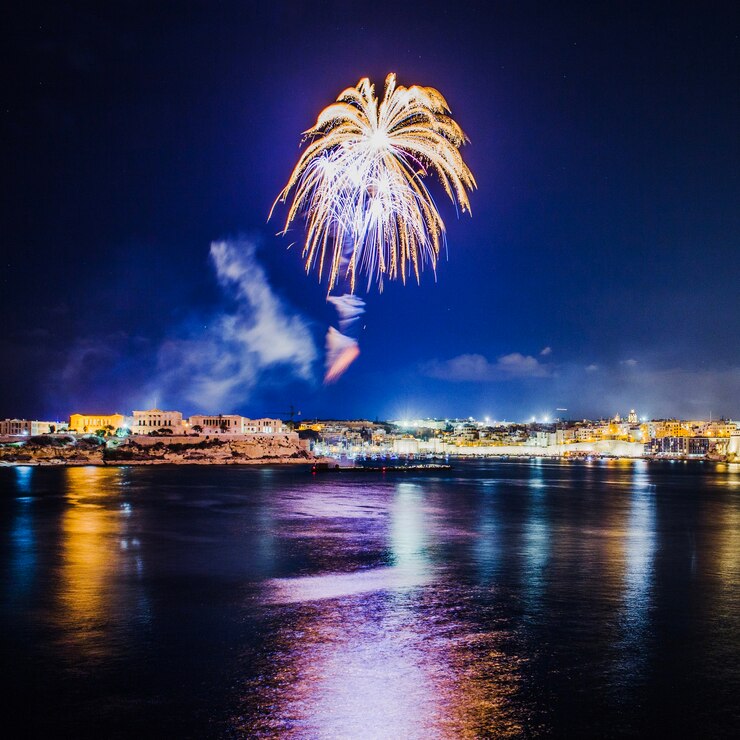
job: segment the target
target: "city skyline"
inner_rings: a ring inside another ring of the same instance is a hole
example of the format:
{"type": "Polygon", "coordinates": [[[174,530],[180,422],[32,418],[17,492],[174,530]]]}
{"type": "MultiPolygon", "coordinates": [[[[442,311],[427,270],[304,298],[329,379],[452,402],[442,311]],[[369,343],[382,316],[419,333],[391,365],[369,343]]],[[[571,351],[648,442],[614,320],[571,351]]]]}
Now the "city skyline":
{"type": "MultiPolygon", "coordinates": [[[[67,413],[44,421],[21,415],[0,419],[0,424],[19,422],[30,424],[59,425],[62,432],[68,424],[70,429],[81,432],[82,419],[96,419],[96,421],[84,422],[85,428],[123,427],[136,434],[134,427],[138,424],[150,428],[157,425],[152,421],[135,421],[140,418],[159,417],[169,419],[173,414],[179,419],[174,425],[180,427],[184,420],[187,424],[202,423],[194,420],[209,419],[211,426],[221,419],[237,419],[247,422],[251,420],[289,422],[297,427],[325,422],[385,424],[411,430],[416,429],[439,428],[440,424],[444,425],[470,423],[480,427],[527,426],[554,426],[562,424],[599,423],[627,423],[635,426],[655,422],[723,423],[738,424],[737,420],[723,414],[691,417],[680,417],[676,414],[659,417],[638,414],[634,407],[625,413],[603,413],[589,417],[580,417],[569,414],[568,409],[558,408],[552,413],[536,414],[528,416],[504,417],[449,415],[414,416],[408,415],[401,418],[317,416],[304,415],[292,409],[274,418],[250,416],[235,413],[214,411],[188,414],[178,410],[153,407],[146,410],[132,410],[126,413],[119,409],[103,411],[99,410],[67,413]]],[[[174,423],[170,420],[161,425],[171,427],[174,423]]],[[[53,433],[46,430],[42,433],[53,433]]]]}
{"type": "Polygon", "coordinates": [[[7,151],[2,309],[7,328],[0,340],[3,357],[0,416],[54,417],[71,408],[168,406],[274,416],[293,405],[309,416],[402,418],[408,416],[532,417],[566,406],[577,419],[637,406],[650,418],[740,416],[740,347],[729,339],[740,331],[736,278],[738,127],[734,25],[722,6],[707,15],[688,5],[595,8],[584,3],[557,8],[470,4],[478,22],[434,2],[421,17],[413,7],[381,6],[370,20],[360,8],[335,7],[332,25],[299,4],[251,7],[226,3],[216,13],[185,5],[176,23],[165,9],[148,9],[144,23],[121,12],[29,8],[10,18],[8,48],[16,70],[2,123],[7,151]],[[480,186],[471,196],[472,218],[457,218],[453,207],[438,198],[450,247],[434,274],[424,272],[420,286],[391,284],[365,298],[359,358],[336,384],[323,386],[324,335],[334,316],[323,286],[305,276],[300,260],[287,246],[301,231],[281,239],[266,218],[296,159],[300,137],[329,99],[367,74],[378,83],[393,70],[401,83],[438,86],[471,141],[464,154],[480,186]]]}

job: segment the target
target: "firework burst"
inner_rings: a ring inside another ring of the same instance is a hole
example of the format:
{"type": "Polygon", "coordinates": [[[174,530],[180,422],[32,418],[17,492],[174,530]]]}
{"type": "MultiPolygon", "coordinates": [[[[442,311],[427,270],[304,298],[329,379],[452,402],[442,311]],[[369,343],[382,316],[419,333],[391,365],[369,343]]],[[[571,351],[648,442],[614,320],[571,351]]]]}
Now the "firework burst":
{"type": "Polygon", "coordinates": [[[275,204],[291,199],[283,234],[298,217],[306,217],[306,237],[303,249],[306,271],[317,270],[320,280],[328,274],[328,292],[346,278],[353,293],[358,273],[366,274],[369,288],[374,279],[382,291],[384,280],[414,275],[417,281],[426,263],[435,271],[446,228],[423,178],[431,174],[439,180],[448,196],[464,212],[471,211],[467,193],[477,185],[458,149],[468,140],[452,117],[446,101],[438,91],[430,87],[397,85],[394,73],[387,76],[382,102],[367,77],[341,93],[335,102],[321,111],[315,125],[305,133],[306,147],[275,204]]]}

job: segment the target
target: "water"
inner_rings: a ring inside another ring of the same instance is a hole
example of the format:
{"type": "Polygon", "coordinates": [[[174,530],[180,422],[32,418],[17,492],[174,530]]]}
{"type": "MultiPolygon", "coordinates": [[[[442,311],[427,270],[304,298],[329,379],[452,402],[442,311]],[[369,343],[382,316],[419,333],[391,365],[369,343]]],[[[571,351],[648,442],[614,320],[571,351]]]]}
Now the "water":
{"type": "Polygon", "coordinates": [[[740,721],[740,467],[704,463],[566,462],[459,462],[452,471],[311,475],[307,469],[223,467],[0,469],[0,630],[5,700],[27,736],[328,737],[730,737],[740,721]]]}

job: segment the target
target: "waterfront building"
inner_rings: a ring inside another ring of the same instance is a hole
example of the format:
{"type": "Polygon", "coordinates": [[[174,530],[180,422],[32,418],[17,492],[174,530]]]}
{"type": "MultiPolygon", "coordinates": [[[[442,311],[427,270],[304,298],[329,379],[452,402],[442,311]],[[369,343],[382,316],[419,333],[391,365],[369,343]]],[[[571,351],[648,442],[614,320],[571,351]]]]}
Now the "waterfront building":
{"type": "Polygon", "coordinates": [[[0,435],[15,436],[33,436],[55,432],[63,425],[59,422],[17,419],[6,419],[0,421],[0,435]]]}
{"type": "Polygon", "coordinates": [[[590,425],[588,426],[579,426],[575,431],[576,441],[581,442],[591,442],[601,438],[602,434],[599,428],[590,425]]]}
{"type": "Polygon", "coordinates": [[[556,437],[555,444],[564,444],[573,443],[576,439],[576,429],[574,428],[556,429],[556,437]]]}
{"type": "Polygon", "coordinates": [[[259,419],[247,419],[246,429],[246,433],[261,434],[283,434],[289,431],[288,427],[279,419],[261,418],[259,419]]]}
{"type": "Polygon", "coordinates": [[[162,429],[170,429],[173,435],[178,435],[186,433],[187,428],[183,420],[182,413],[178,411],[165,411],[157,409],[143,410],[133,410],[133,421],[131,425],[131,430],[132,434],[144,435],[162,429]]]}
{"type": "Polygon", "coordinates": [[[706,437],[695,437],[679,436],[673,437],[667,436],[652,438],[645,446],[645,453],[651,455],[660,455],[684,457],[686,456],[695,457],[701,457],[705,456],[710,452],[711,446],[711,440],[706,437]]]}
{"type": "Polygon", "coordinates": [[[419,442],[416,438],[408,437],[393,440],[393,452],[400,455],[419,454],[419,442]]]}
{"type": "Polygon", "coordinates": [[[78,433],[93,433],[99,430],[107,430],[113,432],[124,425],[124,416],[118,413],[112,414],[89,415],[76,413],[70,416],[69,426],[69,430],[78,433]]]}
{"type": "Polygon", "coordinates": [[[533,446],[540,447],[547,447],[556,444],[557,436],[555,432],[543,431],[537,431],[533,436],[529,438],[528,443],[533,446]]]}
{"type": "Polygon", "coordinates": [[[419,452],[422,453],[440,455],[445,453],[446,446],[444,441],[439,437],[433,437],[425,441],[419,441],[418,446],[419,452]]]}
{"type": "Polygon", "coordinates": [[[219,414],[201,414],[190,416],[188,421],[191,429],[198,426],[203,433],[213,434],[215,433],[224,434],[246,434],[248,422],[252,421],[245,417],[239,415],[219,414]]]}
{"type": "Polygon", "coordinates": [[[736,432],[732,434],[728,440],[727,451],[728,457],[732,460],[740,460],[740,431],[736,431],[736,432]]]}
{"type": "Polygon", "coordinates": [[[252,419],[238,415],[212,415],[202,414],[189,417],[189,428],[199,427],[203,433],[214,434],[283,434],[289,431],[285,424],[281,420],[268,418],[252,419]]]}

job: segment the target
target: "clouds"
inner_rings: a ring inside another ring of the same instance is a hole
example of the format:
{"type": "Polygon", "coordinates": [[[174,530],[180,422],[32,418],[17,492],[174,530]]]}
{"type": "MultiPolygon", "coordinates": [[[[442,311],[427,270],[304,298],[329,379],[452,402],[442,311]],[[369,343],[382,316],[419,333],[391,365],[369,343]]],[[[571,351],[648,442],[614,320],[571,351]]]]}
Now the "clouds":
{"type": "Polygon", "coordinates": [[[244,239],[211,243],[210,254],[218,282],[228,296],[234,299],[234,308],[191,323],[162,344],[157,355],[157,378],[149,392],[165,398],[184,398],[198,410],[215,412],[233,409],[250,398],[257,385],[269,385],[282,379],[299,378],[307,381],[312,378],[312,365],[317,355],[316,346],[306,321],[279,298],[272,288],[264,270],[258,261],[254,244],[244,239]]]}
{"type": "Polygon", "coordinates": [[[569,408],[576,409],[583,415],[623,413],[630,408],[637,408],[639,413],[654,418],[668,417],[697,418],[709,417],[709,413],[731,415],[737,413],[737,399],[740,395],[740,366],[710,369],[693,366],[667,366],[658,362],[632,358],[633,362],[619,361],[581,368],[575,365],[564,365],[558,368],[557,388],[558,396],[567,399],[569,408]]]}
{"type": "MultiPolygon", "coordinates": [[[[737,416],[737,400],[740,396],[740,366],[708,369],[696,364],[677,366],[655,357],[629,356],[625,359],[612,358],[588,364],[568,358],[556,363],[543,361],[550,355],[535,356],[514,352],[491,360],[482,354],[474,353],[464,354],[445,360],[436,360],[423,364],[420,368],[422,375],[452,384],[472,383],[491,384],[491,389],[482,388],[466,391],[470,399],[460,412],[454,408],[444,413],[475,413],[482,397],[485,409],[494,406],[499,414],[524,419],[530,409],[566,407],[574,417],[596,418],[635,408],[642,414],[655,418],[678,416],[684,418],[705,418],[711,413],[737,416]],[[507,383],[506,390],[497,391],[496,384],[507,383]]],[[[461,394],[449,388],[438,398],[445,403],[449,394],[461,394]]],[[[427,406],[435,388],[426,390],[424,398],[427,406]]]]}
{"type": "Polygon", "coordinates": [[[456,382],[486,382],[508,380],[518,378],[540,378],[549,377],[552,371],[550,366],[542,363],[536,358],[530,355],[524,355],[518,352],[514,352],[500,357],[493,363],[481,354],[463,354],[444,361],[436,360],[426,364],[423,368],[423,373],[429,377],[456,382]]]}
{"type": "Polygon", "coordinates": [[[55,352],[52,364],[55,370],[49,392],[54,408],[96,411],[129,411],[133,408],[166,406],[190,413],[194,411],[221,413],[247,409],[245,405],[260,401],[263,395],[297,381],[311,384],[315,381],[314,365],[318,352],[308,321],[276,293],[258,259],[254,242],[241,240],[213,242],[210,247],[210,259],[226,308],[201,310],[169,326],[164,321],[161,337],[146,337],[121,331],[91,332],[55,352]]]}

